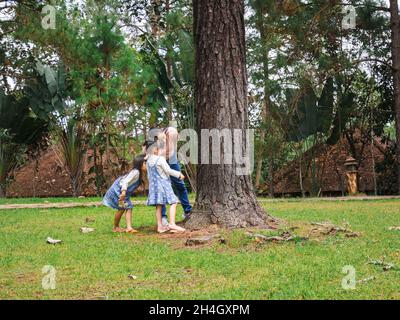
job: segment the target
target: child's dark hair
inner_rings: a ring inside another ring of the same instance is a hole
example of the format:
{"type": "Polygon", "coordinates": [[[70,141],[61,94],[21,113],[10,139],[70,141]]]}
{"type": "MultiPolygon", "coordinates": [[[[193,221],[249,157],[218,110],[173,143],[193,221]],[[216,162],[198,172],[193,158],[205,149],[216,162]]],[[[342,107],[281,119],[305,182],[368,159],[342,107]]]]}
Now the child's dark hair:
{"type": "Polygon", "coordinates": [[[146,140],[143,144],[142,146],[145,147],[146,151],[158,141],[158,137],[156,136],[151,140],[146,140]]]}
{"type": "Polygon", "coordinates": [[[154,138],[154,140],[146,140],[144,144],[142,145],[146,148],[145,149],[146,154],[152,154],[153,150],[156,148],[160,149],[165,147],[165,143],[162,139],[161,141],[156,135],[154,138]]]}
{"type": "Polygon", "coordinates": [[[146,160],[145,161],[145,156],[144,154],[140,154],[134,158],[133,165],[133,169],[137,169],[139,172],[139,180],[141,185],[144,185],[143,177],[142,176],[142,168],[143,164],[146,160]]]}

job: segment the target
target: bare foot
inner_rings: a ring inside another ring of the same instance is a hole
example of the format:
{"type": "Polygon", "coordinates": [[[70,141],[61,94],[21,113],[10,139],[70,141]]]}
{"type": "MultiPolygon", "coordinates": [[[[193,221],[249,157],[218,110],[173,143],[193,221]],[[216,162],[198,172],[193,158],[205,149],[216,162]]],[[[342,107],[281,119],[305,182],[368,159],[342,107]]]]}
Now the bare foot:
{"type": "Polygon", "coordinates": [[[169,231],[171,229],[167,226],[160,226],[157,228],[157,232],[160,234],[164,233],[169,231]]]}
{"type": "Polygon", "coordinates": [[[114,227],[113,230],[114,233],[118,233],[125,232],[125,229],[118,227],[114,227]]]}
{"type": "Polygon", "coordinates": [[[187,230],[175,224],[170,224],[169,227],[171,230],[172,231],[182,233],[186,231],[187,230]]]}

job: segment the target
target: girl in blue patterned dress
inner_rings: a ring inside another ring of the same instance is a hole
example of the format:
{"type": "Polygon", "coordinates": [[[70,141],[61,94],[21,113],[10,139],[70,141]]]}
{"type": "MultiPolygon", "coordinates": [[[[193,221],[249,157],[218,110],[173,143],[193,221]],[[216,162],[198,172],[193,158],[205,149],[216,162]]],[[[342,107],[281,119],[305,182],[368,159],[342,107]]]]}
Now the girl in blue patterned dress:
{"type": "Polygon", "coordinates": [[[181,172],[171,169],[166,160],[165,157],[161,156],[162,152],[162,148],[166,145],[162,139],[158,139],[150,145],[148,149],[147,166],[147,170],[149,185],[149,191],[147,205],[156,206],[157,230],[160,234],[168,231],[175,232],[184,232],[185,229],[176,225],[175,221],[176,215],[176,209],[178,200],[172,188],[171,182],[169,177],[172,176],[182,180],[186,179],[181,173],[181,172]],[[170,221],[169,225],[165,226],[162,223],[162,205],[170,204],[170,221]]]}
{"type": "Polygon", "coordinates": [[[132,211],[133,205],[130,199],[136,189],[141,185],[143,185],[143,181],[142,177],[146,174],[146,164],[145,155],[139,155],[134,160],[134,166],[133,170],[129,172],[129,174],[117,178],[105,195],[103,199],[103,204],[116,210],[114,221],[114,226],[113,231],[116,232],[136,233],[138,231],[132,228],[132,211]],[[127,226],[126,230],[119,227],[121,218],[124,213],[126,213],[126,222],[127,226]]]}

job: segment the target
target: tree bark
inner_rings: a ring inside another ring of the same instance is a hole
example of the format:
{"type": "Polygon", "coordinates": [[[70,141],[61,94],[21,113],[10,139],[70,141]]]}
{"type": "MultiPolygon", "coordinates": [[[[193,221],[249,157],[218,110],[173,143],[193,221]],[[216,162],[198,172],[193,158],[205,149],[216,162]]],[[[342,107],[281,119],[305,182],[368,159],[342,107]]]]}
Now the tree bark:
{"type": "MultiPolygon", "coordinates": [[[[196,58],[196,78],[195,93],[197,116],[197,129],[200,137],[201,129],[242,129],[242,137],[246,136],[245,130],[248,124],[247,105],[247,80],[245,55],[244,0],[193,0],[196,58]]],[[[220,164],[207,164],[199,162],[197,176],[197,188],[196,201],[192,215],[185,225],[190,229],[198,229],[213,224],[231,228],[254,226],[268,226],[269,222],[273,220],[260,206],[254,194],[250,175],[237,175],[236,169],[242,167],[234,161],[230,164],[223,164],[224,156],[221,149],[220,164]]],[[[234,152],[244,152],[246,146],[242,143],[239,150],[234,152]]],[[[199,146],[199,153],[201,158],[201,146],[199,146]]]]}
{"type": "Polygon", "coordinates": [[[156,39],[158,36],[158,34],[160,30],[161,7],[161,0],[152,0],[151,3],[150,19],[150,23],[152,30],[152,34],[156,39]]]}
{"type": "Polygon", "coordinates": [[[303,181],[302,166],[302,150],[300,150],[299,165],[299,180],[301,193],[303,198],[305,198],[305,193],[303,185],[303,181]]]}
{"type": "Polygon", "coordinates": [[[396,147],[397,179],[398,187],[398,192],[400,195],[400,21],[398,0],[390,0],[391,29],[392,39],[392,45],[393,74],[394,82],[394,106],[396,122],[396,136],[397,140],[396,147]]]}

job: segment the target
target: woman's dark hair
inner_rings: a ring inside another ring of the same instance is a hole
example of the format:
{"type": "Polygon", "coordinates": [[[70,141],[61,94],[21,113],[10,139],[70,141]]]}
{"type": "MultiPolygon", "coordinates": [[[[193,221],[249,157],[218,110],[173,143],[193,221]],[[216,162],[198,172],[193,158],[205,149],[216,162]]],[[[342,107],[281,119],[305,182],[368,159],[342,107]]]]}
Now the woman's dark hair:
{"type": "Polygon", "coordinates": [[[139,154],[141,155],[136,156],[133,161],[133,169],[137,169],[139,172],[139,180],[141,185],[145,184],[144,183],[142,175],[142,168],[143,164],[146,160],[145,159],[145,155],[143,154],[139,154]]]}

